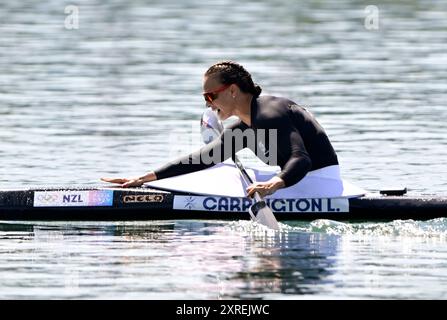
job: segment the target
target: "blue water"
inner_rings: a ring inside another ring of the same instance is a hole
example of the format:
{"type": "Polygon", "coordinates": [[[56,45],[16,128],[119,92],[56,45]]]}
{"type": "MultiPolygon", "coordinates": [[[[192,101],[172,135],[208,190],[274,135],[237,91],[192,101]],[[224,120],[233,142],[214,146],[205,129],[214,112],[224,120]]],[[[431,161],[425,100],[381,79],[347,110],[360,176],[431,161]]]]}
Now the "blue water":
{"type": "MultiPolygon", "coordinates": [[[[243,63],[267,94],[285,96],[308,106],[326,130],[338,154],[344,177],[371,192],[387,186],[407,186],[411,193],[447,194],[447,18],[447,2],[438,1],[376,1],[379,17],[379,30],[365,29],[365,2],[352,0],[332,2],[271,0],[245,1],[224,0],[207,3],[193,0],[175,1],[78,0],[79,29],[65,29],[65,8],[70,1],[2,1],[0,5],[0,188],[23,187],[39,185],[97,185],[101,176],[136,176],[200,145],[198,121],[204,106],[200,92],[203,71],[217,60],[232,59],[243,63]]],[[[311,222],[285,222],[280,233],[272,234],[246,221],[169,221],[96,223],[0,222],[0,298],[148,298],[175,299],[264,298],[268,299],[333,298],[447,298],[446,223],[445,219],[426,221],[397,221],[359,224],[319,220],[311,222]]]]}

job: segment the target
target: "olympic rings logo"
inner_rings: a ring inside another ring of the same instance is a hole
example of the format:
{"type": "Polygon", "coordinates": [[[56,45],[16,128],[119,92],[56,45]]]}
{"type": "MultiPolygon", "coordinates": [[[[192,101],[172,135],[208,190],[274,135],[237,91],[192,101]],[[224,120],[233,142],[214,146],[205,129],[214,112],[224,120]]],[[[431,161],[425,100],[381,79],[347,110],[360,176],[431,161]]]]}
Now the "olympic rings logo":
{"type": "Polygon", "coordinates": [[[42,195],[38,195],[37,200],[43,203],[53,203],[58,201],[59,199],[59,195],[55,194],[40,194],[42,195]]]}

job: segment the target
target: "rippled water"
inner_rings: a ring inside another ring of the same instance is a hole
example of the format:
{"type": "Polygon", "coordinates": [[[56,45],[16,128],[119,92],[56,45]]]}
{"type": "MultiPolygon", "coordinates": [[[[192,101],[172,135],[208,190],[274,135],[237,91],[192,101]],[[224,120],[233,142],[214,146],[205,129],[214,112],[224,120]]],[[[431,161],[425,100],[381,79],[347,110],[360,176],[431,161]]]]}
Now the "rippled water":
{"type": "MultiPolygon", "coordinates": [[[[371,191],[391,185],[406,186],[414,193],[447,193],[447,107],[447,1],[375,1],[379,14],[379,30],[369,30],[364,26],[366,5],[363,1],[347,0],[334,2],[271,0],[243,1],[223,0],[206,3],[197,0],[165,1],[111,0],[79,1],[79,29],[64,29],[65,8],[71,1],[7,1],[0,2],[0,188],[35,185],[97,184],[99,177],[113,175],[136,175],[158,166],[179,153],[198,145],[198,119],[202,113],[201,76],[208,66],[220,59],[234,59],[244,64],[267,94],[281,95],[308,105],[326,129],[337,151],[346,178],[371,191]]],[[[246,223],[187,221],[96,224],[0,224],[0,297],[57,297],[228,298],[232,297],[297,298],[307,294],[316,297],[406,298],[446,298],[445,230],[447,222],[443,219],[426,222],[403,222],[344,224],[321,220],[310,223],[288,223],[280,234],[266,235],[246,223]]]]}
{"type": "Polygon", "coordinates": [[[1,298],[76,298],[165,299],[299,299],[304,297],[327,298],[408,298],[447,299],[447,248],[446,243],[447,221],[440,219],[422,223],[396,221],[391,223],[371,225],[357,225],[318,220],[306,226],[298,223],[283,224],[281,232],[273,232],[250,222],[186,221],[107,223],[0,223],[0,264],[1,268],[0,293],[1,298]]]}

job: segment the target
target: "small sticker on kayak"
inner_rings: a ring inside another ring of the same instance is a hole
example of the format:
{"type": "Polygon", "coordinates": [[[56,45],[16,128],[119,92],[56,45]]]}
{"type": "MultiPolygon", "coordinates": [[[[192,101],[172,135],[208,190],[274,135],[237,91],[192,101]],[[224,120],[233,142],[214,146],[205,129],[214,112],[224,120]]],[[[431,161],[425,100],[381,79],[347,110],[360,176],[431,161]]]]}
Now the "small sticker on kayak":
{"type": "Polygon", "coordinates": [[[81,191],[71,190],[73,191],[38,191],[34,192],[34,207],[72,207],[95,206],[113,206],[113,190],[103,190],[81,191]]]}
{"type": "MultiPolygon", "coordinates": [[[[249,207],[253,204],[252,200],[245,198],[219,197],[211,196],[175,196],[173,207],[176,210],[218,211],[243,212],[247,212],[249,207]]],[[[346,198],[317,198],[315,199],[266,199],[267,205],[276,213],[286,212],[349,212],[349,200],[346,198]]]]}

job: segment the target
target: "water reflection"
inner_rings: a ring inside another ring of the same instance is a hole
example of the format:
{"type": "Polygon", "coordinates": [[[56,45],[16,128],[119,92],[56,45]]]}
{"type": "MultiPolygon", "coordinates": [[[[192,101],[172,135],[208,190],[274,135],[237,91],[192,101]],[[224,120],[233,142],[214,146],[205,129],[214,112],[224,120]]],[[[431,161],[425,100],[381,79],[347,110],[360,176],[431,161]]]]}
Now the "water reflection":
{"type": "Polygon", "coordinates": [[[249,248],[243,258],[240,270],[235,272],[226,279],[231,289],[237,282],[242,286],[236,291],[228,290],[227,296],[233,298],[261,298],[268,294],[293,294],[297,295],[318,293],[318,285],[322,286],[331,280],[327,279],[333,272],[334,257],[337,255],[338,237],[321,234],[304,233],[295,231],[275,235],[271,237],[255,236],[245,237],[245,248],[249,248]]]}
{"type": "Polygon", "coordinates": [[[2,265],[14,270],[14,278],[2,278],[0,288],[11,286],[15,288],[13,293],[0,289],[1,297],[28,297],[30,287],[38,293],[36,297],[54,297],[58,296],[88,298],[101,297],[142,298],[201,298],[210,299],[243,298],[257,299],[268,293],[293,294],[311,294],[316,292],[312,287],[326,282],[337,251],[338,239],[334,236],[296,232],[270,233],[261,227],[246,222],[234,223],[178,221],[174,222],[130,223],[104,223],[97,225],[85,223],[54,224],[48,223],[0,223],[1,240],[0,245],[2,265]],[[125,289],[127,285],[133,287],[130,292],[125,289]]]}
{"type": "Polygon", "coordinates": [[[229,222],[209,221],[178,221],[83,223],[52,223],[46,222],[12,223],[0,222],[0,298],[9,298],[154,299],[240,299],[363,298],[444,298],[447,283],[445,219],[437,219],[426,222],[408,221],[358,225],[318,220],[308,224],[282,225],[282,232],[269,231],[248,221],[229,222]]]}

